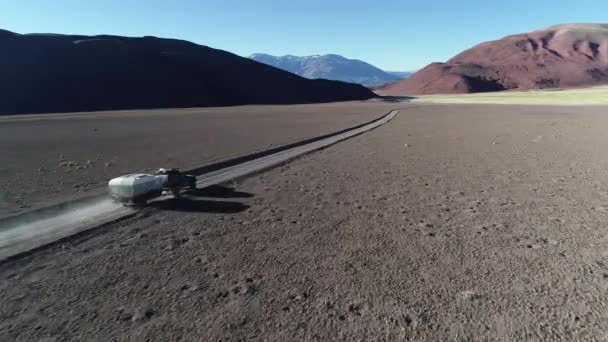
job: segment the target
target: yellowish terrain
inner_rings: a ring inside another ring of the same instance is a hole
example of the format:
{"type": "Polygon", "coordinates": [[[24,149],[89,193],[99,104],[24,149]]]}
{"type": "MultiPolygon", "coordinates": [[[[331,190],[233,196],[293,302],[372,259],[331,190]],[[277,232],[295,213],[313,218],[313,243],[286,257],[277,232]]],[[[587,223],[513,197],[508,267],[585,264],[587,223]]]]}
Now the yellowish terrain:
{"type": "Polygon", "coordinates": [[[564,105],[593,104],[608,104],[608,85],[599,87],[572,89],[542,90],[538,90],[522,92],[510,91],[487,93],[483,93],[456,95],[432,95],[420,96],[413,100],[414,102],[435,103],[451,103],[474,104],[516,104],[539,105],[549,105],[553,104],[564,105]]]}

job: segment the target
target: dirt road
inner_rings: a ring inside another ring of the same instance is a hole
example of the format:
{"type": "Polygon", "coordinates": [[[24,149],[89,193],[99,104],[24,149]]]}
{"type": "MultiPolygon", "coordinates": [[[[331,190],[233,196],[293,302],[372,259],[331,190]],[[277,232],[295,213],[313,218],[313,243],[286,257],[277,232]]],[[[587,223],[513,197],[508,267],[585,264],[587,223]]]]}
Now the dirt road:
{"type": "MultiPolygon", "coordinates": [[[[12,216],[6,219],[0,218],[0,263],[4,260],[80,233],[136,214],[142,208],[124,205],[114,200],[105,191],[99,195],[86,197],[76,201],[66,202],[36,210],[26,212],[22,215],[12,216]]],[[[195,188],[203,189],[235,181],[249,175],[253,175],[284,164],[298,157],[330,146],[339,142],[370,131],[389,122],[398,114],[399,110],[394,110],[363,125],[358,125],[347,129],[267,151],[255,155],[255,157],[237,158],[239,162],[233,165],[222,167],[215,171],[206,172],[195,178],[195,188]],[[240,162],[243,158],[248,160],[240,162]]],[[[153,205],[152,202],[161,202],[174,197],[174,195],[165,194],[148,201],[148,205],[153,205]]],[[[205,170],[210,166],[204,166],[205,170]]]]}
{"type": "Polygon", "coordinates": [[[107,180],[118,175],[140,171],[149,172],[162,167],[177,167],[186,169],[256,152],[339,130],[371,120],[389,111],[395,104],[348,102],[329,104],[285,106],[244,106],[238,107],[125,111],[50,115],[33,115],[0,117],[0,216],[82,196],[105,187],[107,180]]]}
{"type": "Polygon", "coordinates": [[[608,166],[604,147],[608,145],[606,107],[453,106],[431,105],[404,110],[388,125],[228,187],[218,187],[197,191],[184,200],[163,202],[129,219],[0,266],[0,340],[170,340],[400,340],[603,340],[608,332],[608,263],[606,223],[608,219],[608,166]]]}

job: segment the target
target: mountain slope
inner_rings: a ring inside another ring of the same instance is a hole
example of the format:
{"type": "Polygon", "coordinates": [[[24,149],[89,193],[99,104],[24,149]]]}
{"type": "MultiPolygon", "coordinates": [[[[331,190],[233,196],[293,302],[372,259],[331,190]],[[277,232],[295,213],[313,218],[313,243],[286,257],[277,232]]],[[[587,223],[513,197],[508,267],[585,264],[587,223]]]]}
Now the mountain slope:
{"type": "Polygon", "coordinates": [[[433,63],[406,79],[383,88],[381,93],[391,95],[404,95],[454,93],[465,93],[515,89],[523,90],[545,88],[587,86],[608,83],[608,24],[567,24],[554,26],[534,32],[509,36],[493,41],[480,44],[457,55],[445,63],[433,63]]]}
{"type": "Polygon", "coordinates": [[[373,86],[395,81],[404,78],[399,76],[390,74],[374,66],[362,61],[354,59],[350,59],[337,55],[330,54],[326,55],[318,55],[301,57],[288,55],[280,57],[264,54],[253,54],[249,58],[290,72],[311,79],[325,79],[356,83],[368,86],[373,86]]]}
{"type": "Polygon", "coordinates": [[[339,101],[367,99],[376,96],[360,85],[324,80],[309,80],[275,68],[223,51],[185,41],[152,37],[134,38],[115,36],[76,36],[45,34],[17,34],[7,31],[0,31],[0,95],[0,114],[36,113],[148,108],[216,106],[252,104],[283,104],[339,101]]]}

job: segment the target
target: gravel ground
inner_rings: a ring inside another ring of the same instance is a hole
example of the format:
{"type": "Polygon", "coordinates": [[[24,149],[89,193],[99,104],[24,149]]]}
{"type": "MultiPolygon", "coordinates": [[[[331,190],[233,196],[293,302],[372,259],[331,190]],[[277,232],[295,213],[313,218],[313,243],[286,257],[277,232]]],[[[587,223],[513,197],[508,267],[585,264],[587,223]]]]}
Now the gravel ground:
{"type": "Polygon", "coordinates": [[[397,118],[380,128],[243,181],[192,193],[185,200],[160,203],[131,218],[0,265],[0,340],[39,341],[105,341],[320,340],[605,340],[608,332],[608,234],[604,229],[608,216],[608,178],[605,148],[608,143],[606,107],[455,106],[430,105],[403,109],[397,118]]]}
{"type": "Polygon", "coordinates": [[[327,104],[283,106],[249,106],[217,108],[150,110],[0,117],[0,216],[54,203],[102,190],[109,179],[118,175],[135,172],[150,172],[161,167],[176,167],[187,169],[220,161],[228,158],[241,156],[343,129],[371,120],[389,111],[395,105],[379,103],[348,102],[327,104]]]}

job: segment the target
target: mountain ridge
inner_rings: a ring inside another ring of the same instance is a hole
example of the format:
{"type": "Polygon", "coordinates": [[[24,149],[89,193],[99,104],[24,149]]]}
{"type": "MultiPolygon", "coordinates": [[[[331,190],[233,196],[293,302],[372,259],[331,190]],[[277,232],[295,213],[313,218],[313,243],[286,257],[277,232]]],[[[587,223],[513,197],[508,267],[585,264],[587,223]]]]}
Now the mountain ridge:
{"type": "Polygon", "coordinates": [[[361,60],[355,59],[350,59],[340,55],[334,54],[299,56],[289,55],[277,56],[261,53],[256,53],[249,56],[249,58],[265,64],[273,66],[310,79],[328,79],[361,84],[367,86],[375,86],[400,80],[402,77],[391,74],[361,60]]]}
{"type": "Polygon", "coordinates": [[[109,35],[86,36],[82,35],[38,34],[17,34],[3,29],[0,33],[0,47],[3,53],[0,57],[0,114],[15,114],[135,109],[225,106],[252,104],[287,104],[327,102],[369,99],[376,96],[368,89],[359,85],[327,80],[309,80],[279,69],[224,51],[182,40],[152,37],[128,37],[109,35]]]}
{"type": "Polygon", "coordinates": [[[412,95],[466,93],[507,90],[522,90],[567,87],[575,87],[608,84],[608,24],[560,24],[531,32],[511,35],[493,41],[483,42],[461,52],[444,63],[432,63],[408,78],[382,88],[379,93],[390,95],[412,95]]]}

